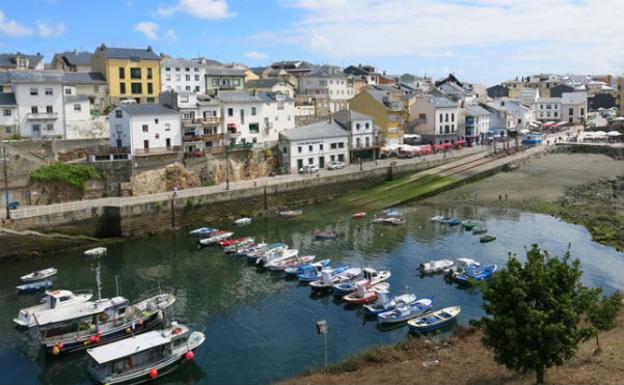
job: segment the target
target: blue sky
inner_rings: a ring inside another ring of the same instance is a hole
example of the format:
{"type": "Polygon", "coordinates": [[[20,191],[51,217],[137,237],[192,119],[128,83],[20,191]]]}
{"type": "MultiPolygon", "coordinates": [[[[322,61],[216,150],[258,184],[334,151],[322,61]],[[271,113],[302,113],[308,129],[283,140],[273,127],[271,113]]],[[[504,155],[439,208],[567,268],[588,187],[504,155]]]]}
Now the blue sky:
{"type": "Polygon", "coordinates": [[[204,56],[226,62],[234,61],[256,66],[284,59],[302,59],[318,63],[330,63],[344,66],[360,63],[372,64],[389,73],[429,74],[435,77],[452,72],[465,79],[490,85],[506,79],[537,72],[621,74],[624,70],[624,1],[618,0],[285,0],[117,0],[95,1],[73,0],[2,0],[0,4],[0,52],[43,52],[49,62],[55,51],[81,49],[92,51],[103,42],[110,46],[131,47],[153,46],[156,51],[183,57],[204,56]]]}

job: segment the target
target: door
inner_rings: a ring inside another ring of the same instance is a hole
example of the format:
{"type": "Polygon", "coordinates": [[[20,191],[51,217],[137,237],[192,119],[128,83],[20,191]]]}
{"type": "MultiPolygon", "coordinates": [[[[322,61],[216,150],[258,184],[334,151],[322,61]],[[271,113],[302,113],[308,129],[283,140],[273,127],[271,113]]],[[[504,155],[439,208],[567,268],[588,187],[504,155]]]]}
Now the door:
{"type": "Polygon", "coordinates": [[[303,168],[303,159],[298,159],[297,162],[297,170],[299,170],[303,168]]]}
{"type": "Polygon", "coordinates": [[[116,140],[116,144],[117,148],[119,148],[123,147],[122,144],[122,140],[121,138],[117,138],[116,140]]]}
{"type": "Polygon", "coordinates": [[[166,147],[169,148],[171,147],[171,140],[170,138],[166,138],[166,147]]]}
{"type": "Polygon", "coordinates": [[[324,168],[324,157],[319,157],[319,168],[324,168]]]}
{"type": "Polygon", "coordinates": [[[146,153],[149,149],[149,140],[144,140],[144,149],[146,153]]]}

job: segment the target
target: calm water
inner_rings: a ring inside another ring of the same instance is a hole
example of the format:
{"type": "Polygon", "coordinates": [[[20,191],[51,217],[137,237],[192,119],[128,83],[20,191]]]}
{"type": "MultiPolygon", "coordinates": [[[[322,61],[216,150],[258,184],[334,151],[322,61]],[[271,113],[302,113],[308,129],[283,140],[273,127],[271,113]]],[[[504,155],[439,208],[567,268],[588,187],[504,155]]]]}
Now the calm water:
{"type": "MultiPolygon", "coordinates": [[[[374,319],[365,318],[361,309],[346,308],[329,296],[318,298],[312,296],[308,287],[273,274],[259,272],[237,257],[225,256],[217,249],[197,249],[193,240],[183,232],[130,241],[109,248],[109,253],[101,261],[104,296],[115,295],[115,275],[119,276],[121,294],[133,300],[142,293],[158,287],[175,287],[177,299],[174,318],[206,333],[207,341],[197,352],[196,362],[162,379],[158,383],[216,384],[221,383],[266,383],[300,373],[307,368],[318,367],[323,361],[323,339],[316,334],[315,321],[326,318],[330,328],[329,355],[330,361],[338,361],[375,344],[398,342],[407,335],[406,327],[379,330],[374,319]]],[[[509,251],[524,255],[524,247],[536,242],[553,254],[561,255],[570,242],[573,255],[581,259],[585,273],[583,279],[587,285],[603,287],[609,291],[624,288],[624,254],[593,242],[585,229],[544,215],[480,208],[447,209],[443,207],[415,206],[404,208],[407,224],[401,227],[385,227],[343,217],[315,217],[312,208],[298,219],[270,218],[236,230],[238,235],[254,235],[260,240],[286,242],[306,255],[316,255],[317,259],[331,257],[334,264],[342,262],[392,270],[391,289],[396,293],[404,292],[406,286],[418,295],[434,295],[436,306],[462,305],[461,323],[481,316],[481,296],[477,289],[460,290],[446,283],[440,276],[421,278],[415,270],[419,263],[432,259],[444,258],[473,257],[485,263],[503,264],[509,251]],[[463,218],[482,218],[498,239],[490,244],[480,244],[477,237],[460,229],[429,223],[428,219],[435,215],[453,215],[463,218]],[[335,241],[313,241],[312,232],[317,227],[336,230],[340,237],[335,241]]],[[[59,269],[57,284],[68,289],[94,288],[94,277],[89,261],[79,252],[70,252],[57,257],[0,265],[0,363],[1,383],[90,384],[84,354],[79,353],[58,358],[45,357],[29,332],[17,332],[11,320],[21,308],[35,303],[40,295],[14,295],[16,277],[32,270],[53,265],[59,269]]]]}

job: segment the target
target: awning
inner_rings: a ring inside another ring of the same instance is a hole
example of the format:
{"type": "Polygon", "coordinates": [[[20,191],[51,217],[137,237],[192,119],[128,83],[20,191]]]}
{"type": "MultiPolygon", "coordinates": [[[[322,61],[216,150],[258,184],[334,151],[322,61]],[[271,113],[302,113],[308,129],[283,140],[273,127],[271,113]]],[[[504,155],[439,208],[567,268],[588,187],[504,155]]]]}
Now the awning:
{"type": "Polygon", "coordinates": [[[540,125],[540,123],[536,121],[531,121],[529,124],[534,127],[539,127],[540,125]]]}
{"type": "Polygon", "coordinates": [[[465,145],[466,143],[466,141],[464,140],[459,140],[455,143],[458,145],[465,145]]]}

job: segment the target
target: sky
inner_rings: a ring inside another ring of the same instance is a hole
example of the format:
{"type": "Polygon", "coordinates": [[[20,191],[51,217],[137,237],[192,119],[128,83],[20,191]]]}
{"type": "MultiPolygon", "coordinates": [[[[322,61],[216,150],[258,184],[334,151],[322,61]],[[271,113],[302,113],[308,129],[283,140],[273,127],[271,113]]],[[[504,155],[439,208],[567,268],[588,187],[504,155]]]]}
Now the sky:
{"type": "Polygon", "coordinates": [[[0,0],[0,52],[43,53],[48,63],[56,52],[75,49],[92,51],[103,42],[108,46],[141,48],[151,45],[156,52],[186,58],[202,56],[225,62],[238,62],[253,66],[267,65],[277,60],[302,60],[346,66],[353,64],[370,64],[390,74],[410,73],[438,78],[451,73],[465,80],[491,85],[506,80],[535,73],[620,74],[624,71],[624,0],[103,0],[0,0]]]}

